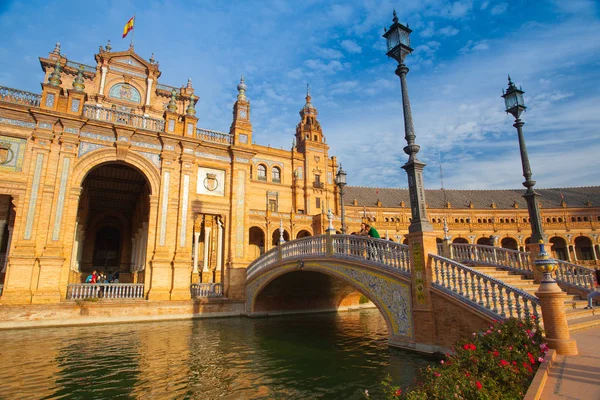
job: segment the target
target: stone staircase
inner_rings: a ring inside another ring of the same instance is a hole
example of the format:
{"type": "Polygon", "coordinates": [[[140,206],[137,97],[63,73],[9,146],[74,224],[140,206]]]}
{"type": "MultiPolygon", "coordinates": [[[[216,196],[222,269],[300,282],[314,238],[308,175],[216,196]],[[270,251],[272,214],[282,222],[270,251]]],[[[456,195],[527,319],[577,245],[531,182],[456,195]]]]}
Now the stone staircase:
{"type": "MultiPolygon", "coordinates": [[[[587,300],[581,298],[579,294],[572,294],[567,292],[568,295],[565,301],[565,309],[570,332],[575,332],[600,325],[600,306],[596,306],[594,310],[586,310],[587,300]]],[[[524,291],[534,296],[539,286],[530,278],[523,274],[505,270],[499,267],[489,266],[470,265],[470,267],[475,269],[480,272],[499,280],[509,285],[524,291]]]]}

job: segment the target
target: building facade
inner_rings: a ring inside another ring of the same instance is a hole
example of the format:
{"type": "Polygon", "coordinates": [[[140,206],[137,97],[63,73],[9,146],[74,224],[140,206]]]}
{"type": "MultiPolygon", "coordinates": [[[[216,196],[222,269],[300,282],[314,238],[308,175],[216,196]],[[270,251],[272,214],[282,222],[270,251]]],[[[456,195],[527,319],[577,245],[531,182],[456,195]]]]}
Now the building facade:
{"type": "MultiPolygon", "coordinates": [[[[143,283],[144,297],[150,300],[185,300],[191,298],[190,285],[197,283],[221,283],[228,299],[244,299],[245,268],[258,256],[277,245],[281,241],[324,233],[328,223],[325,210],[331,208],[335,215],[333,224],[340,229],[339,193],[334,181],[338,167],[336,157],[331,157],[309,93],[300,112],[293,148],[284,151],[253,143],[250,104],[243,79],[238,86],[229,133],[203,129],[195,109],[198,97],[190,80],[179,88],[159,83],[160,69],[153,56],[148,61],[136,54],[133,48],[118,52],[101,46],[93,67],[65,58],[58,44],[48,56],[39,58],[45,75],[41,95],[0,86],[0,283],[2,287],[0,304],[56,303],[66,298],[69,285],[82,283],[93,270],[109,273],[120,272],[120,283],[143,283]]],[[[441,236],[444,218],[454,239],[522,249],[528,236],[527,210],[519,191],[447,191],[427,191],[429,217],[441,236]]],[[[587,188],[540,190],[545,226],[557,257],[594,263],[599,253],[597,227],[600,223],[600,187],[587,188]]],[[[407,190],[346,187],[346,221],[349,232],[358,231],[361,220],[368,220],[392,240],[402,241],[409,224],[410,211],[407,190]]]]}

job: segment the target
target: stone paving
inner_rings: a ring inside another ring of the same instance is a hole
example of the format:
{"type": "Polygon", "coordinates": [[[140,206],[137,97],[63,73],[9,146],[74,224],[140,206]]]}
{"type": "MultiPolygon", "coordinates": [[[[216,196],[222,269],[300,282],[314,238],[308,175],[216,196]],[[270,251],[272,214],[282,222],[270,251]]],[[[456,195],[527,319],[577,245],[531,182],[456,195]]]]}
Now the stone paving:
{"type": "Polygon", "coordinates": [[[545,400],[559,399],[564,400],[596,400],[600,399],[600,327],[595,327],[572,334],[572,336],[577,342],[579,352],[579,356],[557,356],[548,376],[545,386],[540,399],[545,400]]]}

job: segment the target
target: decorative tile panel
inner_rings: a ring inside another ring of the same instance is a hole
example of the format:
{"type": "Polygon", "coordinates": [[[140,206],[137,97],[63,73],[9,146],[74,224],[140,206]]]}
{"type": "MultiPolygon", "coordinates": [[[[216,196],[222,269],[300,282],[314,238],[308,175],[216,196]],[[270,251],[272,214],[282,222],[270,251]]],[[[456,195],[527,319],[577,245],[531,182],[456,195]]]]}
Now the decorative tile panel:
{"type": "Polygon", "coordinates": [[[48,94],[47,95],[45,105],[46,107],[51,108],[54,106],[55,96],[54,94],[50,93],[48,94]]]}
{"type": "Polygon", "coordinates": [[[249,163],[250,161],[249,159],[236,156],[235,159],[236,162],[245,163],[249,163]]]}
{"type": "Polygon", "coordinates": [[[189,206],[188,205],[189,189],[190,175],[184,175],[183,186],[182,204],[181,223],[179,245],[181,247],[185,247],[186,243],[187,226],[188,210],[189,206]]]}
{"type": "Polygon", "coordinates": [[[130,102],[135,103],[141,103],[141,96],[139,91],[133,86],[129,84],[125,83],[121,83],[113,85],[109,91],[109,97],[130,102]]]}
{"type": "Polygon", "coordinates": [[[209,195],[214,196],[224,196],[225,178],[225,171],[211,168],[199,167],[198,170],[198,178],[196,187],[197,189],[197,194],[209,195]]]}
{"type": "Polygon", "coordinates": [[[23,162],[27,144],[27,140],[25,139],[16,138],[5,136],[0,136],[0,171],[11,171],[18,172],[22,170],[23,162]]]}
{"type": "Polygon", "coordinates": [[[248,142],[248,136],[245,134],[239,134],[239,139],[240,143],[245,144],[249,143],[248,142]]]}
{"type": "Polygon", "coordinates": [[[164,148],[166,150],[173,150],[175,149],[173,145],[165,145],[164,148]]]}
{"type": "Polygon", "coordinates": [[[64,130],[64,132],[76,134],[78,133],[78,130],[75,128],[70,127],[66,127],[64,130]]]}
{"type": "Polygon", "coordinates": [[[193,149],[185,148],[184,148],[183,152],[187,154],[192,154],[194,153],[193,149]]]}
{"type": "Polygon", "coordinates": [[[35,128],[36,124],[35,123],[17,120],[5,118],[0,118],[0,123],[2,123],[12,125],[29,128],[35,128]]]}
{"type": "Polygon", "coordinates": [[[171,132],[175,131],[174,130],[175,124],[175,120],[173,119],[169,119],[168,124],[168,130],[171,132]]]}
{"type": "Polygon", "coordinates": [[[75,113],[79,112],[80,102],[80,100],[78,99],[73,99],[71,105],[71,111],[75,113]]]}
{"type": "Polygon", "coordinates": [[[136,146],[141,147],[159,150],[162,150],[162,146],[159,144],[155,144],[143,142],[133,141],[132,140],[131,144],[136,146]]]}
{"type": "Polygon", "coordinates": [[[264,163],[271,167],[274,165],[277,165],[283,167],[284,165],[282,162],[269,160],[255,157],[252,159],[255,164],[258,163],[264,163]]]}
{"type": "Polygon", "coordinates": [[[193,135],[194,131],[194,128],[193,123],[187,123],[187,135],[189,136],[193,135]]]}
{"type": "Polygon", "coordinates": [[[100,140],[110,142],[115,142],[115,138],[93,133],[87,132],[82,131],[80,134],[81,137],[83,137],[100,140]]]}
{"type": "Polygon", "coordinates": [[[28,204],[28,209],[27,213],[25,231],[24,236],[24,240],[30,240],[31,238],[33,224],[34,220],[37,201],[39,190],[41,175],[44,159],[44,154],[39,154],[37,155],[33,179],[31,192],[28,204]]]}
{"type": "Polygon", "coordinates": [[[236,202],[235,207],[237,219],[235,236],[236,238],[236,258],[244,258],[244,238],[245,226],[243,217],[245,213],[245,189],[246,171],[238,171],[236,190],[236,202]]]}
{"type": "Polygon", "coordinates": [[[169,197],[170,173],[169,171],[164,172],[162,191],[162,198],[160,226],[160,232],[159,243],[161,246],[165,246],[167,216],[169,197]]]}
{"type": "Polygon", "coordinates": [[[161,158],[159,154],[141,151],[138,151],[134,150],[135,152],[140,154],[146,158],[153,163],[153,165],[157,167],[160,171],[161,165],[161,158]]]}
{"type": "Polygon", "coordinates": [[[38,123],[39,128],[51,130],[53,129],[53,125],[49,123],[40,122],[39,125],[38,123]]]}
{"type": "Polygon", "coordinates": [[[196,157],[198,157],[228,162],[232,161],[230,160],[232,159],[228,156],[221,156],[208,153],[196,152],[195,153],[196,157]]]}
{"type": "Polygon", "coordinates": [[[113,66],[111,66],[109,70],[119,72],[134,76],[146,79],[147,77],[147,75],[131,71],[121,68],[113,66]]]}
{"type": "Polygon", "coordinates": [[[86,154],[92,151],[99,149],[111,147],[101,144],[92,143],[88,142],[82,142],[84,141],[80,142],[79,148],[78,157],[81,157],[86,154]]]}
{"type": "Polygon", "coordinates": [[[65,197],[66,185],[69,174],[70,163],[71,159],[69,157],[65,157],[63,161],[63,168],[61,174],[61,178],[60,182],[58,200],[56,206],[56,212],[53,231],[52,236],[52,241],[57,241],[59,238],[64,205],[65,197]]]}

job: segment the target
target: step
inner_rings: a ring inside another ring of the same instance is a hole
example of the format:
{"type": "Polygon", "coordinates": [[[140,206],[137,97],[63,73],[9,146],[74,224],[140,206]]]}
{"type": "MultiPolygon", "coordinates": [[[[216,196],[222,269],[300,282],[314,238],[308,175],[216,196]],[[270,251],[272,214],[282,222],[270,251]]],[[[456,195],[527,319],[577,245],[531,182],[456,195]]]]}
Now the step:
{"type": "Polygon", "coordinates": [[[580,331],[594,327],[600,326],[600,315],[595,315],[593,316],[589,316],[584,318],[576,319],[574,322],[576,323],[569,323],[569,332],[572,333],[580,331]]]}
{"type": "Polygon", "coordinates": [[[571,309],[567,309],[566,312],[566,316],[567,320],[571,321],[573,320],[577,320],[600,314],[599,312],[593,312],[595,311],[591,309],[577,308],[573,308],[571,309]]]}

